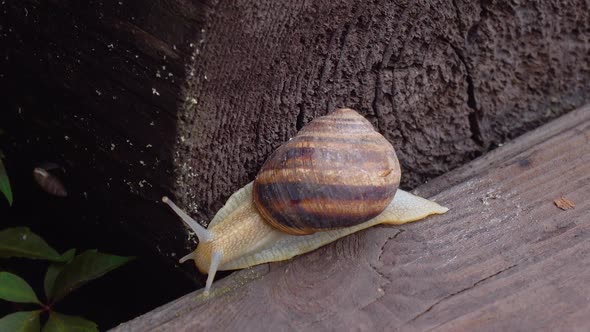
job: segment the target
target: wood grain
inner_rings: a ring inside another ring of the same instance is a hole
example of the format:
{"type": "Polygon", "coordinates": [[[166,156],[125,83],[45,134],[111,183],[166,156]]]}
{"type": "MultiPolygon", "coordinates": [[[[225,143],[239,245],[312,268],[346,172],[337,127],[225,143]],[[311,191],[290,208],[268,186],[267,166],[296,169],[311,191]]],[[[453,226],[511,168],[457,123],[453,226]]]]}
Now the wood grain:
{"type": "Polygon", "coordinates": [[[468,161],[511,138],[582,105],[590,96],[590,12],[587,0],[505,1],[434,0],[404,1],[317,0],[313,1],[235,0],[22,0],[0,1],[0,91],[4,104],[0,122],[9,140],[0,142],[9,162],[27,167],[48,160],[66,166],[68,195],[92,202],[80,212],[105,220],[97,229],[116,229],[142,250],[130,250],[137,256],[151,256],[180,272],[175,261],[194,245],[182,223],[157,203],[162,195],[172,196],[201,223],[208,222],[231,194],[251,180],[274,149],[294,135],[305,123],[338,107],[357,108],[394,146],[403,166],[403,188],[413,188],[468,161]]]}
{"type": "Polygon", "coordinates": [[[231,194],[253,179],[268,156],[281,144],[289,140],[306,123],[339,107],[350,107],[360,112],[394,145],[402,166],[402,188],[414,188],[565,112],[583,105],[590,97],[590,13],[587,0],[565,2],[557,0],[539,2],[442,0],[398,1],[319,0],[313,1],[233,0],[218,2],[206,18],[205,37],[188,81],[191,94],[199,103],[178,111],[186,125],[179,125],[179,133],[184,139],[177,149],[182,151],[174,166],[181,168],[175,194],[183,205],[201,220],[210,220],[231,194]]]}
{"type": "Polygon", "coordinates": [[[378,227],[348,237],[316,251],[287,262],[264,265],[238,272],[214,285],[215,291],[212,298],[204,300],[198,291],[116,328],[115,331],[268,330],[396,330],[403,331],[426,330],[449,331],[476,330],[590,330],[590,106],[586,106],[509,143],[490,154],[416,190],[423,192],[439,192],[432,198],[451,208],[447,214],[400,227],[378,227]],[[563,212],[552,201],[565,195],[576,204],[575,208],[563,212]],[[439,187],[452,183],[447,189],[439,187]]]}

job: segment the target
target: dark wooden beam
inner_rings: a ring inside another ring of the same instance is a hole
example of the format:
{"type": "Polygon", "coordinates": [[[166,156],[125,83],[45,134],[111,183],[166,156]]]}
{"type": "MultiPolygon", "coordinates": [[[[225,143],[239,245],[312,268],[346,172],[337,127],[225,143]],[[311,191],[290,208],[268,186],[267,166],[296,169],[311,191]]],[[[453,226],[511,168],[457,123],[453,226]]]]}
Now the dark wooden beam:
{"type": "MultiPolygon", "coordinates": [[[[174,147],[178,138],[176,109],[184,102],[181,98],[186,78],[186,67],[202,34],[206,3],[197,1],[118,1],[25,0],[3,2],[0,6],[0,67],[2,106],[0,127],[5,133],[0,144],[7,156],[6,162],[14,168],[31,170],[44,162],[56,163],[65,170],[62,178],[69,192],[68,206],[82,218],[99,219],[100,226],[80,230],[96,232],[98,238],[107,234],[94,230],[102,228],[120,233],[129,242],[129,252],[135,255],[156,257],[155,266],[161,263],[174,267],[177,261],[192,245],[183,226],[158,204],[160,197],[175,190],[174,147]]],[[[196,276],[193,269],[188,270],[192,279],[196,276]]],[[[63,226],[56,222],[56,230],[63,226]]],[[[25,201],[23,196],[16,203],[25,201]]]]}

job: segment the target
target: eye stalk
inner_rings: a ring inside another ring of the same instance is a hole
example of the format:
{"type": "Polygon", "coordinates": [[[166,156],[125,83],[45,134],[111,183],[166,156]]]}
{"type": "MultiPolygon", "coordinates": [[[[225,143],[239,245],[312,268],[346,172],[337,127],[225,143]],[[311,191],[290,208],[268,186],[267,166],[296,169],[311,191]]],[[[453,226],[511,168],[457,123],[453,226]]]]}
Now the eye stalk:
{"type": "MultiPolygon", "coordinates": [[[[167,196],[162,197],[162,202],[168,205],[195,233],[201,243],[205,243],[213,241],[214,237],[212,233],[200,225],[186,213],[170,200],[167,196]]],[[[203,294],[207,297],[210,290],[223,255],[222,251],[212,251],[211,260],[208,271],[208,276],[203,294]]],[[[183,263],[189,260],[196,260],[196,255],[194,251],[179,259],[179,263],[183,263]]]]}
{"type": "Polygon", "coordinates": [[[162,202],[168,205],[183,221],[188,226],[194,231],[198,238],[200,242],[209,242],[213,240],[213,235],[209,231],[199,224],[175,204],[166,196],[162,197],[162,202]]]}

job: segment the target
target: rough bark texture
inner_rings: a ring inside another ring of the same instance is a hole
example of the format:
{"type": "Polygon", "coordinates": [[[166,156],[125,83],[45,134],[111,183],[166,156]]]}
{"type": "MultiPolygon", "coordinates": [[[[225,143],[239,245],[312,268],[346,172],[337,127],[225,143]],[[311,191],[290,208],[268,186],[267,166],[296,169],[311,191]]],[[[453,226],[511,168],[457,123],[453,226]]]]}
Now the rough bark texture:
{"type": "Polygon", "coordinates": [[[340,330],[367,331],[587,331],[590,327],[590,200],[590,105],[565,116],[417,189],[421,195],[437,194],[432,198],[451,209],[445,214],[398,227],[380,226],[352,235],[313,252],[282,263],[265,264],[239,272],[215,284],[210,298],[203,298],[201,291],[194,292],[118,327],[113,331],[193,331],[197,330],[294,331],[340,330]],[[575,203],[575,208],[563,211],[553,203],[563,196],[575,203]]]}
{"type": "Polygon", "coordinates": [[[342,106],[355,108],[363,114],[394,144],[403,168],[403,186],[412,187],[445,172],[525,131],[590,99],[590,9],[587,1],[546,1],[542,2],[492,1],[456,1],[284,1],[259,1],[255,6],[249,1],[219,2],[208,15],[204,42],[199,48],[189,92],[199,103],[182,111],[187,124],[181,127],[181,135],[186,138],[176,165],[185,166],[177,173],[183,185],[176,188],[183,199],[204,220],[210,218],[232,191],[252,179],[263,161],[277,146],[291,137],[310,119],[342,106]]]}
{"type": "Polygon", "coordinates": [[[180,223],[156,202],[162,194],[174,193],[200,221],[207,222],[232,192],[252,179],[268,154],[310,120],[340,106],[354,107],[368,118],[395,146],[402,164],[404,187],[412,187],[459,165],[521,133],[590,99],[590,8],[587,0],[529,2],[509,1],[275,1],[138,1],[9,0],[1,3],[2,76],[8,101],[6,127],[14,142],[13,149],[37,154],[39,159],[58,160],[67,165],[74,191],[98,202],[97,212],[106,205],[122,216],[116,223],[173,261],[190,246],[180,223]]]}

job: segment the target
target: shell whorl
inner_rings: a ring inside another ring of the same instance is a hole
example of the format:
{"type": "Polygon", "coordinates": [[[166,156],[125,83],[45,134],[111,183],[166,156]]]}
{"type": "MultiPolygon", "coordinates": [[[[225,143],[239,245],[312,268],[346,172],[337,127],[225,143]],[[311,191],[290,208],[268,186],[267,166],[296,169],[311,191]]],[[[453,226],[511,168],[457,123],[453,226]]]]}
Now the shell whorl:
{"type": "Polygon", "coordinates": [[[381,213],[392,200],[398,187],[401,173],[398,160],[392,145],[374,129],[370,122],[352,109],[339,109],[329,114],[315,119],[309,123],[292,139],[278,148],[269,158],[261,169],[254,182],[253,193],[254,203],[264,219],[276,228],[290,234],[310,234],[318,231],[356,225],[372,218],[381,213]]]}

